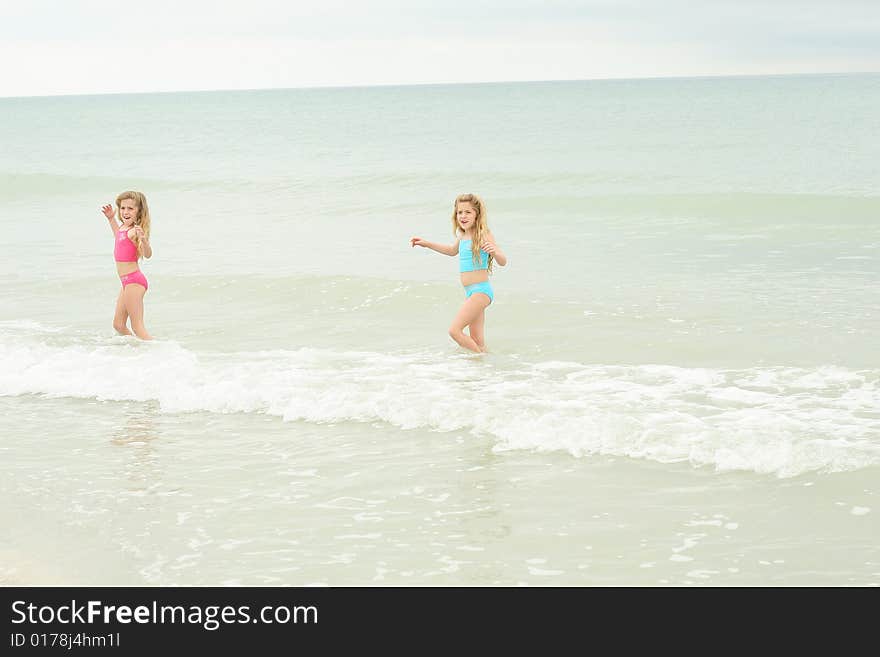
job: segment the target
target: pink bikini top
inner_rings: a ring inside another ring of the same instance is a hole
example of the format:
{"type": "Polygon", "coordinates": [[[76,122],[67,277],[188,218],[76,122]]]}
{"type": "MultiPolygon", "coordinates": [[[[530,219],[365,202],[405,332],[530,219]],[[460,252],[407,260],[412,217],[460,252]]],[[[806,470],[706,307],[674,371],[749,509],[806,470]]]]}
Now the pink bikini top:
{"type": "Polygon", "coordinates": [[[118,230],[116,236],[114,255],[116,262],[137,262],[139,258],[137,247],[128,236],[128,230],[118,230]]]}

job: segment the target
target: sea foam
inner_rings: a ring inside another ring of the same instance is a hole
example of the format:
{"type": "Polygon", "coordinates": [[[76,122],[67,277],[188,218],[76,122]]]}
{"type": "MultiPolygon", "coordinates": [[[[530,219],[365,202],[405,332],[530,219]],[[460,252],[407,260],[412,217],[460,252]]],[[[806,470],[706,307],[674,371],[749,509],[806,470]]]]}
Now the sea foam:
{"type": "Polygon", "coordinates": [[[660,462],[687,462],[720,470],[744,470],[787,477],[809,472],[849,471],[880,463],[880,371],[839,368],[757,367],[733,370],[650,364],[629,366],[564,362],[529,363],[497,356],[482,359],[439,353],[384,353],[303,348],[271,351],[198,354],[175,342],[142,343],[130,338],[62,339],[46,334],[6,331],[0,336],[0,397],[29,394],[114,401],[154,401],[163,413],[263,413],[289,421],[325,423],[382,421],[399,428],[467,433],[492,439],[495,451],[516,450],[565,451],[574,456],[605,455],[648,459],[660,462]]]}

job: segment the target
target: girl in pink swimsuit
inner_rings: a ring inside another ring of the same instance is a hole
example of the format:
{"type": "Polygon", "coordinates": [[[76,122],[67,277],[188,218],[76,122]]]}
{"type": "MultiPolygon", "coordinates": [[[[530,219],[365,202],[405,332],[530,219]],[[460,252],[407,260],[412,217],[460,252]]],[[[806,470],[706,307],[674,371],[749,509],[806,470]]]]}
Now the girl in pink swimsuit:
{"type": "Polygon", "coordinates": [[[116,210],[109,204],[103,206],[102,211],[108,221],[115,240],[114,255],[117,269],[122,285],[117,301],[113,322],[114,330],[123,335],[134,335],[144,340],[151,340],[152,336],[147,331],[144,325],[144,312],[143,301],[148,285],[146,278],[137,263],[141,257],[150,258],[153,252],[149,241],[150,229],[150,215],[146,198],[142,193],[134,191],[125,191],[116,198],[116,205],[119,215],[117,223],[116,210]],[[130,319],[131,331],[126,325],[130,319]]]}

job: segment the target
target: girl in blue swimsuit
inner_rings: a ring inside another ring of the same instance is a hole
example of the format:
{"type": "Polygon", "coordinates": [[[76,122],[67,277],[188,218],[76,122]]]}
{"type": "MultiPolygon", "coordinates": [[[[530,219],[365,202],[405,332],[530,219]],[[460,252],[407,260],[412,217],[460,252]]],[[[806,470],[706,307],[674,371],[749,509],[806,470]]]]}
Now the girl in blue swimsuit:
{"type": "Polygon", "coordinates": [[[457,239],[454,244],[448,245],[431,242],[418,237],[411,238],[411,246],[421,246],[449,256],[458,256],[461,281],[467,297],[450,325],[449,335],[461,346],[474,352],[481,353],[486,351],[484,331],[485,321],[485,309],[493,302],[494,294],[489,278],[494,261],[503,266],[507,264],[507,257],[497,245],[487,223],[485,205],[478,195],[464,194],[456,197],[452,217],[453,232],[457,239]],[[469,331],[469,335],[464,332],[465,326],[469,331]]]}

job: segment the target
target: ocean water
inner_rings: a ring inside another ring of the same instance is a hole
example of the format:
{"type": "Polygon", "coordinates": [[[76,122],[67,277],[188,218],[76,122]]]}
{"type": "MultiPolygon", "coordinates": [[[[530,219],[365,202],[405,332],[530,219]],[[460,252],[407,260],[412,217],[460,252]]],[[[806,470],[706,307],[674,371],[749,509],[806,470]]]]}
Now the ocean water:
{"type": "Polygon", "coordinates": [[[0,99],[0,495],[0,583],[102,585],[415,585],[880,586],[880,167],[880,74],[565,82],[0,99]],[[487,355],[468,355],[445,332],[463,297],[454,259],[408,245],[411,235],[451,242],[451,201],[462,192],[478,192],[487,204],[490,225],[510,262],[493,273],[496,300],[486,313],[487,355]],[[142,189],[151,204],[154,257],[141,265],[151,285],[144,306],[153,344],[114,335],[111,324],[118,284],[102,206],[124,189],[142,189]]]}

